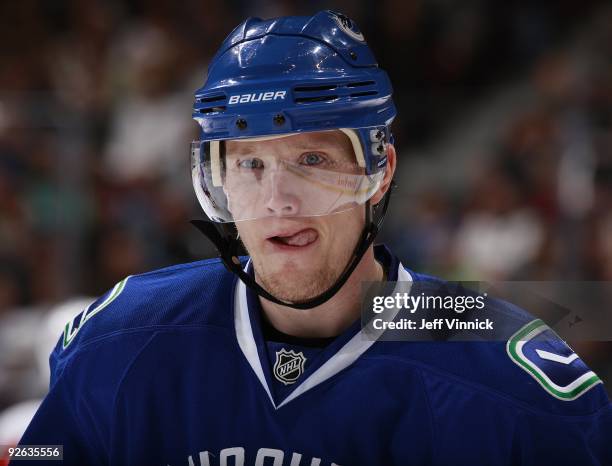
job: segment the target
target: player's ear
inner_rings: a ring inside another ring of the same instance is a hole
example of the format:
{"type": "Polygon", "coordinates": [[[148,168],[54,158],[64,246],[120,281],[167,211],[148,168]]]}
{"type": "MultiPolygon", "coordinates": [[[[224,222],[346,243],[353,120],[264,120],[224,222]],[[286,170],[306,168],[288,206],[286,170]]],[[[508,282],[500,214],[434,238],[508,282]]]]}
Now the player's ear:
{"type": "Polygon", "coordinates": [[[382,182],[380,187],[370,200],[372,204],[374,205],[381,201],[390,187],[395,172],[396,166],[396,152],[393,144],[387,144],[387,160],[386,171],[382,182]]]}

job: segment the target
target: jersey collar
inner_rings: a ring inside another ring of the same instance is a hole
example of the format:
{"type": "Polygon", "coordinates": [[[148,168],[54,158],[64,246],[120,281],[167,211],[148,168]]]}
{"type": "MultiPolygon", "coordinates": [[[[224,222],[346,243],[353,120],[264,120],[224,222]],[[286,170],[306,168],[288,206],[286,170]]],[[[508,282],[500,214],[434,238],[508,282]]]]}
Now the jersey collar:
{"type": "MultiPolygon", "coordinates": [[[[371,333],[366,336],[361,329],[360,322],[358,320],[325,349],[317,364],[312,366],[303,376],[302,380],[296,384],[295,388],[282,400],[275,400],[270,389],[271,373],[268,360],[266,356],[266,345],[259,327],[259,315],[260,309],[259,302],[256,297],[249,298],[250,291],[241,280],[236,279],[236,284],[234,290],[234,318],[237,340],[240,348],[275,409],[281,408],[313,388],[324,382],[351,365],[372,346],[382,333],[372,337],[371,333]]],[[[387,264],[389,272],[388,281],[412,282],[412,277],[401,264],[388,250],[385,246],[375,246],[375,253],[376,259],[387,264]]],[[[390,313],[387,318],[391,320],[396,316],[390,313]]],[[[250,260],[246,267],[248,271],[250,260]]]]}

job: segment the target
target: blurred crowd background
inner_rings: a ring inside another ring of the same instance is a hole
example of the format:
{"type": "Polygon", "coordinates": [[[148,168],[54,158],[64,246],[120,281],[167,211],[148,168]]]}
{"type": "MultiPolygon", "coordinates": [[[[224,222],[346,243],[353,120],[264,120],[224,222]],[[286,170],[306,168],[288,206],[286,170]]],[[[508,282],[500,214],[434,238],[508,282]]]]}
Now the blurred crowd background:
{"type": "MultiPolygon", "coordinates": [[[[393,127],[399,154],[398,184],[381,238],[413,269],[453,279],[612,281],[612,5],[602,0],[558,1],[416,0],[346,1],[231,0],[226,2],[203,0],[23,0],[0,2],[0,411],[18,402],[42,396],[46,387],[45,360],[64,323],[87,302],[127,275],[213,255],[213,250],[187,220],[202,217],[190,184],[188,144],[198,132],[191,118],[192,92],[204,82],[207,63],[225,36],[247,16],[271,17],[288,14],[310,14],[325,7],[342,11],[355,19],[393,83],[399,115],[393,127]]],[[[612,347],[609,342],[581,343],[578,352],[612,386],[612,347]]]]}

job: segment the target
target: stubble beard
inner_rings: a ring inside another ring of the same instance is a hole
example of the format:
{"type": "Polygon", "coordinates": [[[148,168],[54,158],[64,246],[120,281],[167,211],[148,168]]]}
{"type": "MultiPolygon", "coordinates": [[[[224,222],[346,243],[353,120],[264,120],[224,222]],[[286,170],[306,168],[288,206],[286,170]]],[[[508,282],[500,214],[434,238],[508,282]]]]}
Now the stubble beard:
{"type": "MultiPolygon", "coordinates": [[[[292,303],[298,303],[310,300],[330,289],[337,281],[349,262],[360,238],[361,229],[354,236],[345,238],[340,244],[327,244],[327,250],[314,252],[320,259],[316,262],[311,255],[308,261],[311,266],[306,266],[294,258],[285,258],[278,262],[270,262],[270,258],[253,248],[249,247],[248,234],[241,235],[241,240],[244,247],[248,252],[253,262],[256,281],[267,291],[280,300],[292,303]]],[[[347,222],[339,222],[348,228],[347,222]]]]}
{"type": "Polygon", "coordinates": [[[348,263],[352,251],[346,249],[339,258],[331,253],[324,255],[319,266],[308,269],[301,267],[293,261],[288,261],[277,267],[269,267],[264,258],[252,256],[257,280],[269,293],[283,301],[295,303],[303,302],[311,299],[326,291],[333,286],[348,263]]]}

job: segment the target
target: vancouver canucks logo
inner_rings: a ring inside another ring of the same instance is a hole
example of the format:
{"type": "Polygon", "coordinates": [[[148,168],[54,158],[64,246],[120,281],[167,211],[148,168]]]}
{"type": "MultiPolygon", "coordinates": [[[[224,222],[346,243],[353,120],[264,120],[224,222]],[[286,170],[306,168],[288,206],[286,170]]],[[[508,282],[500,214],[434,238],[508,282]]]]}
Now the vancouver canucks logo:
{"type": "Polygon", "coordinates": [[[569,401],[574,400],[596,385],[602,382],[600,378],[586,366],[574,351],[561,340],[541,319],[536,319],[519,329],[508,341],[506,347],[508,355],[516,364],[528,373],[549,393],[560,400],[569,401]]]}
{"type": "Polygon", "coordinates": [[[297,353],[291,350],[282,349],[276,352],[276,359],[273,370],[275,378],[284,384],[287,385],[295,383],[302,374],[304,370],[304,366],[306,359],[302,352],[297,353]]]}
{"type": "Polygon", "coordinates": [[[355,23],[355,22],[345,15],[341,13],[329,10],[329,12],[342,31],[354,39],[361,42],[365,42],[365,38],[355,23]]]}

